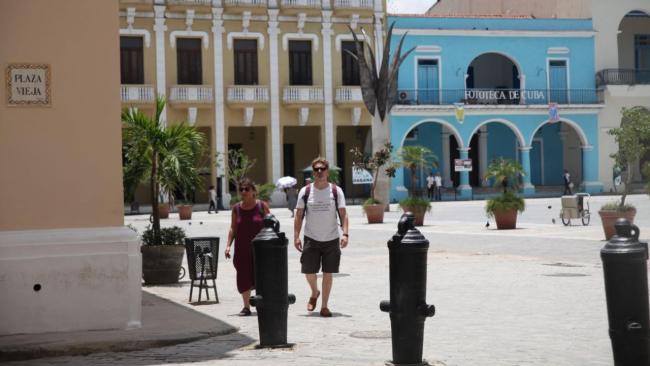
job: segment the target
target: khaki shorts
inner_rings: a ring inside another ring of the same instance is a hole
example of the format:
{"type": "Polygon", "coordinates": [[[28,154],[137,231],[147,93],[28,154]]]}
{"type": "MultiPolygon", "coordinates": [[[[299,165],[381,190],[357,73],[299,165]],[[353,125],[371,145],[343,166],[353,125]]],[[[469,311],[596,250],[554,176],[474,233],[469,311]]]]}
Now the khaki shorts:
{"type": "Polygon", "coordinates": [[[320,242],[305,236],[304,241],[302,254],[300,260],[302,265],[301,268],[301,273],[310,274],[318,273],[322,262],[322,272],[327,273],[338,273],[341,253],[340,246],[340,239],[338,238],[330,241],[320,242]]]}

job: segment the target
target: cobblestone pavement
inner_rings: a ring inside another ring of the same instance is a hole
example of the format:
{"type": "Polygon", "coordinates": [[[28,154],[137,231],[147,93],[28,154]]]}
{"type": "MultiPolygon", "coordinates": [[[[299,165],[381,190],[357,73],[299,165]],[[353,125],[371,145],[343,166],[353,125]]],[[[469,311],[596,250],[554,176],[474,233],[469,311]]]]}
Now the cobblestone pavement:
{"type": "MultiPolygon", "coordinates": [[[[567,226],[550,221],[558,215],[559,198],[527,200],[528,209],[519,219],[519,229],[505,232],[494,230],[494,223],[487,229],[482,201],[437,203],[421,230],[431,242],[428,258],[427,300],[436,306],[436,316],[427,319],[425,327],[424,356],[433,365],[545,365],[612,365],[612,357],[607,328],[607,318],[599,251],[605,242],[596,210],[608,197],[594,197],[592,201],[592,222],[590,226],[567,226]]],[[[145,287],[146,291],[194,309],[240,328],[240,332],[181,345],[125,353],[100,353],[87,356],[54,358],[11,363],[7,365],[159,365],[164,364],[233,365],[381,365],[391,358],[390,324],[388,315],[379,311],[379,302],[388,298],[388,260],[386,242],[395,229],[400,212],[389,212],[383,225],[367,225],[359,207],[349,207],[351,220],[350,247],[343,250],[341,273],[336,275],[330,305],[335,317],[326,319],[305,311],[308,292],[304,278],[299,272],[299,255],[289,246],[289,291],[299,299],[289,310],[288,340],[296,345],[291,349],[257,349],[251,339],[258,339],[257,317],[239,317],[235,315],[241,308],[241,299],[236,290],[232,262],[220,256],[218,286],[221,303],[188,304],[189,285],[145,287]]],[[[164,220],[164,226],[178,224],[185,228],[190,236],[213,235],[226,237],[230,213],[211,214],[200,212],[190,221],[164,220]]],[[[637,206],[641,238],[650,238],[650,199],[646,196],[633,196],[629,199],[637,206]]],[[[281,229],[292,239],[292,222],[287,209],[272,209],[281,222],[281,229]]],[[[125,220],[141,230],[147,223],[147,216],[129,216],[125,220]]]]}

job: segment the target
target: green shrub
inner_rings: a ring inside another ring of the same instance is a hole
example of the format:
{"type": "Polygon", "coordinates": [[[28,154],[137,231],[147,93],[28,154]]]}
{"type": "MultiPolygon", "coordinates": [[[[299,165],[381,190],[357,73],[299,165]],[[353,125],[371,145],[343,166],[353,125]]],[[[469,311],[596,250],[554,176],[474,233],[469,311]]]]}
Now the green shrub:
{"type": "Polygon", "coordinates": [[[417,197],[408,197],[400,201],[400,204],[405,210],[408,209],[419,212],[424,212],[422,211],[431,212],[431,203],[428,199],[417,197]]]}
{"type": "Polygon", "coordinates": [[[635,206],[631,204],[627,203],[622,205],[621,204],[620,200],[614,200],[616,201],[611,201],[601,206],[600,210],[607,211],[611,211],[626,212],[636,210],[635,206]]]}
{"type": "Polygon", "coordinates": [[[495,211],[500,210],[504,210],[515,209],[519,212],[523,212],[525,209],[525,203],[524,199],[511,192],[506,192],[496,197],[492,198],[487,201],[485,209],[488,217],[493,217],[495,211]]]}
{"type": "MultiPolygon", "coordinates": [[[[160,233],[161,241],[161,245],[184,245],[183,240],[185,239],[186,235],[183,229],[177,226],[172,226],[174,227],[161,228],[160,233]]],[[[154,238],[153,229],[149,226],[143,233],[141,237],[142,243],[144,245],[155,245],[154,238]]]]}
{"type": "Polygon", "coordinates": [[[270,201],[271,196],[274,191],[276,187],[273,183],[267,183],[260,185],[257,189],[257,198],[264,201],[270,201]]]}
{"type": "Polygon", "coordinates": [[[381,201],[372,197],[371,197],[364,201],[363,206],[366,206],[379,204],[383,203],[381,201]]]}
{"type": "Polygon", "coordinates": [[[230,205],[233,205],[239,203],[241,200],[241,196],[237,195],[232,195],[230,201],[230,205]]]}

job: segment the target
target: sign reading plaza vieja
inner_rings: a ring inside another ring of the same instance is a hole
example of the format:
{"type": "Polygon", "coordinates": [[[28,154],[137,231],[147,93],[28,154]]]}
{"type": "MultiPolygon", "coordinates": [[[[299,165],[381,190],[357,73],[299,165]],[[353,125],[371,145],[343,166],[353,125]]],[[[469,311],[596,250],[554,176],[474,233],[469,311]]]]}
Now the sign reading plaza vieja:
{"type": "Polygon", "coordinates": [[[50,88],[51,82],[51,76],[50,65],[44,64],[35,64],[16,63],[8,65],[5,74],[6,83],[7,101],[8,106],[51,106],[51,92],[50,88]]]}

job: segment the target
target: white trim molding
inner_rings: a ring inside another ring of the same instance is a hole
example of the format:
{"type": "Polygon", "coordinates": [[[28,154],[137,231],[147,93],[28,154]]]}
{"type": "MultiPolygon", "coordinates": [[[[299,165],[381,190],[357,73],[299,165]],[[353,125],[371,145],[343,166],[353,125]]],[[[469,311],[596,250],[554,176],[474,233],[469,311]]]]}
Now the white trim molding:
{"type": "MultiPolygon", "coordinates": [[[[341,45],[343,41],[354,41],[354,38],[352,34],[340,34],[335,37],[335,47],[337,52],[341,52],[341,45]]],[[[357,35],[357,37],[360,42],[366,41],[366,37],[362,34],[357,35]]]]}
{"type": "Polygon", "coordinates": [[[227,35],[227,47],[230,51],[233,48],[234,39],[257,39],[259,49],[263,51],[265,44],[265,39],[263,34],[259,32],[229,32],[227,35]]]}
{"type": "Polygon", "coordinates": [[[282,37],[283,50],[286,51],[288,50],[288,41],[291,40],[307,40],[307,39],[312,41],[312,49],[314,52],[318,51],[319,43],[319,36],[313,33],[285,33],[282,37]]]}
{"type": "Polygon", "coordinates": [[[440,46],[434,45],[418,45],[420,46],[416,46],[415,52],[418,53],[423,53],[428,52],[435,53],[439,53],[443,50],[440,46]]]}
{"type": "Polygon", "coordinates": [[[201,38],[204,49],[209,49],[209,36],[207,32],[201,31],[181,30],[171,31],[169,36],[170,40],[170,44],[173,49],[176,45],[176,38],[201,38]]]}
{"type": "Polygon", "coordinates": [[[547,54],[551,55],[552,54],[568,54],[570,53],[570,49],[567,47],[549,47],[547,50],[547,54]]]}
{"type": "Polygon", "coordinates": [[[139,36],[143,38],[145,47],[148,48],[150,47],[150,33],[149,31],[145,29],[123,28],[119,30],[120,37],[121,36],[139,36]]]}
{"type": "Polygon", "coordinates": [[[464,37],[468,36],[483,37],[537,37],[578,38],[590,38],[595,36],[597,32],[591,31],[569,31],[561,30],[555,31],[543,30],[545,31],[537,30],[480,30],[458,29],[402,29],[395,29],[393,34],[398,35],[404,35],[407,31],[411,35],[442,36],[460,36],[464,37]]]}

